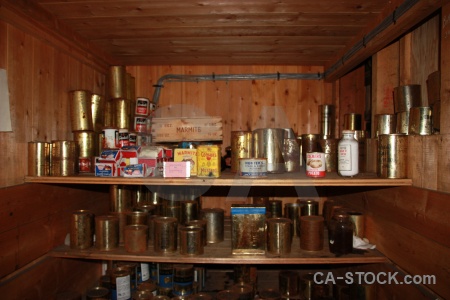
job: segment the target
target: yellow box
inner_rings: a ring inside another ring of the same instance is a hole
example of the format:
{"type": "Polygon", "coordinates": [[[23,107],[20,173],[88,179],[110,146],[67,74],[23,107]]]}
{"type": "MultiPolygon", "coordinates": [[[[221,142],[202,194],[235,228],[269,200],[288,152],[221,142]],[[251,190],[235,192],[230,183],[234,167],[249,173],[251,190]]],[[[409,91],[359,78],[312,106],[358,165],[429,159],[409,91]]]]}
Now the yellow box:
{"type": "Polygon", "coordinates": [[[213,177],[218,178],[221,174],[221,147],[218,145],[199,145],[197,148],[197,161],[198,165],[197,170],[197,177],[213,177]]]}
{"type": "Polygon", "coordinates": [[[197,149],[186,149],[177,148],[174,152],[174,161],[176,162],[185,161],[189,161],[190,163],[190,175],[192,176],[196,176],[197,174],[197,149]]]}

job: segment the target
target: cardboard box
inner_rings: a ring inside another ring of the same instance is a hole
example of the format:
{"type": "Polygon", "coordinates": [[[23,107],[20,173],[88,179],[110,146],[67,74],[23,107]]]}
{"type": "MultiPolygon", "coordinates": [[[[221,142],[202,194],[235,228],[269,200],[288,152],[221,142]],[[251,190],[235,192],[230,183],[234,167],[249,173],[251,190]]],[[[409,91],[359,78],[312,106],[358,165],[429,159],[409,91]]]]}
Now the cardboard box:
{"type": "Polygon", "coordinates": [[[134,164],[132,165],[128,165],[124,167],[123,172],[123,176],[126,177],[148,177],[153,175],[151,174],[155,172],[155,167],[149,167],[148,168],[146,164],[134,164]]]}
{"type": "Polygon", "coordinates": [[[189,161],[190,163],[190,175],[192,176],[196,176],[197,174],[197,149],[184,149],[177,148],[174,152],[174,162],[189,161]]]}
{"type": "Polygon", "coordinates": [[[222,130],[222,117],[198,117],[194,118],[152,118],[152,138],[154,143],[165,142],[196,141],[221,141],[223,137],[222,130]]]}
{"type": "Polygon", "coordinates": [[[247,204],[232,204],[231,208],[232,236],[232,254],[241,255],[256,255],[265,254],[266,244],[265,221],[266,207],[262,206],[247,204]]]}
{"type": "Polygon", "coordinates": [[[102,162],[99,157],[95,157],[95,176],[102,177],[116,177],[120,176],[120,169],[117,163],[113,161],[109,162],[102,162]]]}
{"type": "Polygon", "coordinates": [[[190,162],[188,161],[184,161],[180,162],[163,162],[163,177],[176,178],[186,178],[190,177],[190,162]]]}

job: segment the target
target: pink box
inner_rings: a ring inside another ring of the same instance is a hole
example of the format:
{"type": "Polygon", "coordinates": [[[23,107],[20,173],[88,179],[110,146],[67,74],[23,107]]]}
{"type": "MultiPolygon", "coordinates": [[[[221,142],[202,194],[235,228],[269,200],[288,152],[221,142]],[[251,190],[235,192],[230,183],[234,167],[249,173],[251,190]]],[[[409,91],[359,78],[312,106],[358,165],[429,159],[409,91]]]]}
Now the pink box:
{"type": "Polygon", "coordinates": [[[189,161],[186,161],[182,162],[163,162],[163,177],[181,178],[185,178],[190,177],[190,163],[189,161]]]}

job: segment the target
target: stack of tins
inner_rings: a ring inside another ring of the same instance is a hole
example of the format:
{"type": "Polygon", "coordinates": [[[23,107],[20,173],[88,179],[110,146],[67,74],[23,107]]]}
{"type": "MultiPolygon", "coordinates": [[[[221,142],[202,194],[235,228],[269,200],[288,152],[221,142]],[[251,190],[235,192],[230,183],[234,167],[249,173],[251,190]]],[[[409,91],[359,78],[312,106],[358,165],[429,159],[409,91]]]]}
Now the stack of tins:
{"type": "Polygon", "coordinates": [[[100,137],[101,131],[104,125],[104,97],[86,90],[75,90],[70,92],[70,107],[71,125],[75,143],[78,151],[77,163],[77,167],[80,173],[93,173],[95,164],[94,160],[97,155],[98,157],[100,150],[100,137]]]}

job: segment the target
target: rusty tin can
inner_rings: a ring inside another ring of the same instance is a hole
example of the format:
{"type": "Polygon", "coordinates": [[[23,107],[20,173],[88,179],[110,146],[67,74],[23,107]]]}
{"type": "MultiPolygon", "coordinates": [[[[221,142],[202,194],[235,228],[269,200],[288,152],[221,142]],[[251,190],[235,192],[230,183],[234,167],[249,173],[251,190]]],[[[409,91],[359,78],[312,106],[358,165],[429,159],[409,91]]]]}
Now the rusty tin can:
{"type": "Polygon", "coordinates": [[[253,153],[253,137],[251,131],[232,131],[231,134],[231,172],[239,172],[239,162],[241,158],[251,158],[253,153]]]}
{"type": "Polygon", "coordinates": [[[92,93],[86,90],[75,90],[70,92],[70,111],[71,123],[72,131],[92,131],[94,130],[93,126],[92,115],[91,99],[92,93]]]}
{"type": "Polygon", "coordinates": [[[94,215],[91,211],[87,210],[79,210],[72,213],[71,219],[70,232],[70,247],[73,249],[77,249],[81,250],[90,248],[93,246],[94,228],[94,215]]]}

